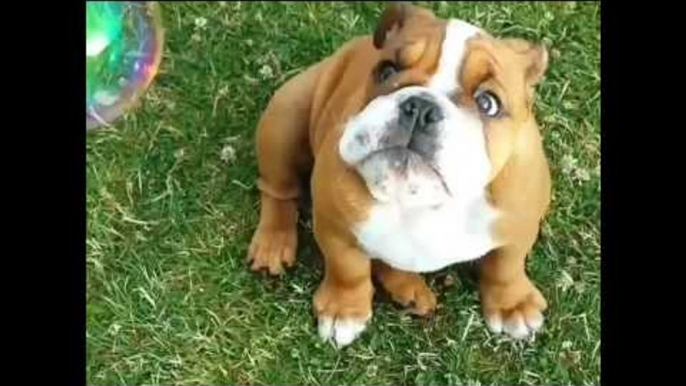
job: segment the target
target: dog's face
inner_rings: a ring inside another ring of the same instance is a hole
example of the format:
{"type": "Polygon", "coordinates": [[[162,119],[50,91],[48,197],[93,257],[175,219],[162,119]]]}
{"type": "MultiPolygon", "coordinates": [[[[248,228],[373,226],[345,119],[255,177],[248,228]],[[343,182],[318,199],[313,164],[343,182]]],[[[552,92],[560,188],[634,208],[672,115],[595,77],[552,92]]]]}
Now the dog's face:
{"type": "Polygon", "coordinates": [[[438,205],[450,199],[469,199],[481,193],[507,162],[523,127],[535,124],[532,112],[533,90],[547,68],[547,53],[545,49],[522,40],[493,38],[481,29],[459,20],[441,20],[427,10],[404,4],[394,4],[384,12],[374,35],[374,44],[381,58],[368,76],[366,105],[346,125],[339,144],[339,151],[343,161],[357,170],[364,180],[372,196],[379,201],[395,201],[409,207],[438,205]]]}

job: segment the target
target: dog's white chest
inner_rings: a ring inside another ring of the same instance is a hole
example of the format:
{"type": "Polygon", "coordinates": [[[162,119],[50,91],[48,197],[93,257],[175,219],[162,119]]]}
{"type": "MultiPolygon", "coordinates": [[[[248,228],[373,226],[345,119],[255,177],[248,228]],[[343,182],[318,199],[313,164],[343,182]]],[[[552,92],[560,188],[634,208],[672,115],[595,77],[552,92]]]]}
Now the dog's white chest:
{"type": "Polygon", "coordinates": [[[497,211],[489,205],[485,198],[479,197],[467,203],[449,202],[437,208],[404,208],[395,203],[376,204],[372,209],[369,218],[355,227],[354,232],[361,247],[373,258],[379,259],[397,269],[413,272],[427,272],[436,271],[455,263],[476,259],[499,246],[493,236],[493,224],[497,217],[497,211]]]}

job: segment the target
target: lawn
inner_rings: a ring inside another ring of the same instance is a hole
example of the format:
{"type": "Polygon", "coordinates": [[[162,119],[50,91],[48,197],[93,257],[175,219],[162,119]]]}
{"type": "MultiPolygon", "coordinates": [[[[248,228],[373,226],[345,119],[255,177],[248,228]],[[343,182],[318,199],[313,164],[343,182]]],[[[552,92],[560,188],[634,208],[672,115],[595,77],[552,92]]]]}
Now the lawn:
{"type": "Polygon", "coordinates": [[[527,268],[550,303],[544,328],[531,342],[519,342],[489,333],[481,318],[474,280],[465,267],[453,267],[429,276],[441,304],[434,317],[425,321],[405,314],[379,293],[372,324],[356,343],[340,351],[318,339],[310,299],[322,276],[322,260],[311,236],[310,218],[304,217],[297,265],[281,279],[271,279],[250,273],[244,256],[259,215],[253,136],[258,118],[274,90],[295,73],[328,54],[354,35],[372,32],[383,3],[193,3],[162,3],[167,36],[161,71],[140,105],[110,128],[87,134],[87,380],[89,384],[599,384],[600,372],[600,16],[599,3],[457,3],[439,2],[427,4],[440,16],[464,18],[498,35],[516,36],[544,42],[550,47],[551,60],[548,75],[539,88],[536,110],[554,175],[553,207],[527,268]]]}

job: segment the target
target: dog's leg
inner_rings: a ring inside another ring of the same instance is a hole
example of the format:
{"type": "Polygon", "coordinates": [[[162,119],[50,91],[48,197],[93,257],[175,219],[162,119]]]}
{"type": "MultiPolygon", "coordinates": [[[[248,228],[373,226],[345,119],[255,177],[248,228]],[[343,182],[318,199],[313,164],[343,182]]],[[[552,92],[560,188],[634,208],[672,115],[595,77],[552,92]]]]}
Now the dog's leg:
{"type": "Polygon", "coordinates": [[[518,237],[516,241],[492,252],[485,256],[481,262],[481,275],[479,283],[483,314],[490,329],[495,333],[504,332],[513,337],[519,339],[528,337],[540,328],[543,322],[542,312],[547,308],[547,303],[540,292],[528,277],[525,271],[526,258],[535,242],[538,234],[538,225],[522,228],[522,237],[518,237]]]}
{"type": "Polygon", "coordinates": [[[315,219],[315,236],[324,256],[325,268],[324,279],[315,293],[313,301],[314,311],[318,319],[318,329],[320,337],[325,340],[332,339],[340,347],[350,344],[365,328],[372,315],[372,301],[374,289],[371,278],[371,262],[368,256],[353,243],[343,238],[341,234],[320,228],[315,219]]]}
{"type": "Polygon", "coordinates": [[[258,187],[261,193],[260,219],[248,251],[248,259],[252,261],[251,270],[267,269],[269,273],[274,275],[281,274],[286,266],[294,264],[297,247],[297,201],[301,194],[300,185],[301,173],[311,167],[312,159],[308,134],[310,112],[313,92],[316,85],[319,66],[315,65],[287,82],[273,96],[259,123],[256,136],[256,148],[259,172],[258,187]]]}
{"type": "Polygon", "coordinates": [[[426,283],[424,279],[420,274],[407,272],[395,269],[378,260],[373,261],[373,262],[373,275],[389,293],[393,300],[405,307],[409,307],[412,313],[422,316],[429,314],[435,310],[437,301],[436,296],[426,283]]]}

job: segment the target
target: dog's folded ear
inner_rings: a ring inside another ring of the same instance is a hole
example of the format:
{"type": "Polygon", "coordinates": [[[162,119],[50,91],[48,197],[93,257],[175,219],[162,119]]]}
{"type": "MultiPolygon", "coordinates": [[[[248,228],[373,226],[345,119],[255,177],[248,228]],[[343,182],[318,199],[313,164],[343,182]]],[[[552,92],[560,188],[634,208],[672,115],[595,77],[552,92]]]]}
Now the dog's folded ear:
{"type": "Polygon", "coordinates": [[[409,2],[393,2],[385,9],[380,18],[373,36],[373,44],[378,49],[382,48],[389,34],[396,30],[401,29],[410,12],[411,12],[412,6],[409,2]]]}
{"type": "Polygon", "coordinates": [[[542,79],[548,68],[548,64],[549,58],[547,48],[541,44],[535,44],[524,39],[510,38],[503,41],[516,51],[516,52],[524,57],[525,67],[525,75],[527,83],[532,86],[538,84],[542,79]]]}
{"type": "Polygon", "coordinates": [[[405,23],[410,18],[419,15],[434,17],[433,13],[428,10],[413,6],[410,2],[391,2],[382,14],[377,24],[377,26],[373,36],[373,44],[378,49],[382,48],[389,37],[402,29],[405,23]]]}
{"type": "Polygon", "coordinates": [[[543,45],[539,44],[537,45],[532,45],[527,54],[528,54],[530,60],[530,64],[526,72],[527,80],[531,85],[536,85],[541,81],[548,68],[549,57],[547,48],[543,45]]]}

